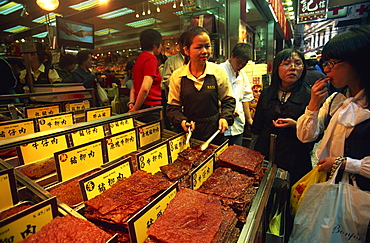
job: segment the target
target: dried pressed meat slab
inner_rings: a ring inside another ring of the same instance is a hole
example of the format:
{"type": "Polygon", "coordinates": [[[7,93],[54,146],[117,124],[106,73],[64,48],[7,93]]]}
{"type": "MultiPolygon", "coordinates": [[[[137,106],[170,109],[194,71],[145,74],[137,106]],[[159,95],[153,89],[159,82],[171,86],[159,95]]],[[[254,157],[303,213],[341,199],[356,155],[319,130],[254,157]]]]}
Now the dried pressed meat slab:
{"type": "Polygon", "coordinates": [[[130,218],[157,196],[173,184],[167,180],[140,170],[134,173],[129,177],[118,181],[110,188],[99,195],[85,202],[86,207],[84,213],[85,217],[91,220],[108,222],[125,226],[127,225],[127,220],[130,218]]]}
{"type": "Polygon", "coordinates": [[[53,242],[66,242],[83,243],[87,242],[92,243],[104,243],[109,240],[111,236],[90,222],[82,219],[68,215],[63,217],[57,217],[42,227],[40,231],[26,238],[26,239],[20,242],[25,243],[53,242]]]}
{"type": "Polygon", "coordinates": [[[199,242],[206,243],[214,242],[215,238],[221,238],[224,234],[224,232],[219,232],[220,228],[224,229],[231,225],[235,218],[235,213],[229,208],[223,207],[218,199],[212,196],[201,193],[186,188],[179,191],[175,197],[170,203],[162,216],[158,218],[154,224],[150,227],[147,233],[150,238],[145,242],[165,242],[169,243],[186,242],[192,243],[199,242]]]}

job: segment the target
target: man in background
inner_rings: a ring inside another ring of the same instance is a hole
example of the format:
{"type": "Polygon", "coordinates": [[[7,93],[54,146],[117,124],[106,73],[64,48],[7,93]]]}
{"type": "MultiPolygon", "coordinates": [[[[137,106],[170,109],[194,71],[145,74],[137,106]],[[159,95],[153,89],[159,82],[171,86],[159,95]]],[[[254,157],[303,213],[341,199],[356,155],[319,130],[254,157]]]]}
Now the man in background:
{"type": "Polygon", "coordinates": [[[318,64],[318,60],[316,59],[316,55],[309,55],[305,54],[305,57],[307,69],[306,75],[304,79],[305,83],[310,87],[312,87],[312,86],[316,81],[317,80],[321,78],[326,78],[326,76],[324,73],[320,72],[316,69],[316,65],[318,64]]]}
{"type": "Polygon", "coordinates": [[[247,63],[250,59],[251,53],[251,48],[248,44],[244,43],[238,43],[233,49],[230,57],[225,63],[218,64],[225,69],[228,75],[230,84],[232,85],[233,95],[236,101],[236,105],[234,113],[234,124],[228,128],[225,132],[225,138],[229,140],[229,146],[234,144],[242,146],[244,127],[246,123],[250,125],[253,123],[250,112],[249,106],[249,102],[253,100],[254,97],[248,77],[246,73],[243,69],[247,63]]]}

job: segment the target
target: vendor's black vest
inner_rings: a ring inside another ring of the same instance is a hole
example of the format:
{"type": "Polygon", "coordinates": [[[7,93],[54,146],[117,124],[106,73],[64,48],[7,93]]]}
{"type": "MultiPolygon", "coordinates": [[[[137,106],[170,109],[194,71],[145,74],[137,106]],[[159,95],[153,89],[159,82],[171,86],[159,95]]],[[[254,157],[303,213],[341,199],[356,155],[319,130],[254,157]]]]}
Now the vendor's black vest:
{"type": "MultiPolygon", "coordinates": [[[[33,84],[50,84],[48,73],[49,73],[50,67],[45,66],[45,70],[44,70],[45,72],[40,73],[40,74],[37,80],[35,82],[33,75],[31,75],[31,76],[33,80],[33,84]]],[[[29,75],[27,72],[25,79],[26,80],[28,80],[28,75],[29,75]]]]}

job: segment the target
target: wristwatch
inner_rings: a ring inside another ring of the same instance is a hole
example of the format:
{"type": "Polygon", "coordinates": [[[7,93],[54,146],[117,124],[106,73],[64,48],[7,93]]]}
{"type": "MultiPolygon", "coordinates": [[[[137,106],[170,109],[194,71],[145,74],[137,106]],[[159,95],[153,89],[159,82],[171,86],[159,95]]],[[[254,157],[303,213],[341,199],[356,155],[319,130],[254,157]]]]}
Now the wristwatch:
{"type": "Polygon", "coordinates": [[[134,106],[134,102],[128,102],[127,105],[128,108],[130,104],[133,104],[134,106]]]}

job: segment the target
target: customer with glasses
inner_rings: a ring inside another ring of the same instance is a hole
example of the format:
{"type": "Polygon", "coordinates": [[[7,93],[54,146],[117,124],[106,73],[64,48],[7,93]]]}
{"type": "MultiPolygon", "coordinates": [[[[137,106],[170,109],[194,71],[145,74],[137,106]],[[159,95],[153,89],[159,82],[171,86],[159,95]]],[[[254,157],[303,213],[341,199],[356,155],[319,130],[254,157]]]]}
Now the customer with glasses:
{"type": "Polygon", "coordinates": [[[340,34],[331,39],[324,47],[323,52],[323,58],[325,62],[323,66],[328,78],[318,80],[312,87],[311,99],[304,114],[298,119],[297,128],[297,134],[300,140],[304,142],[310,142],[316,139],[319,135],[325,131],[322,141],[317,150],[316,155],[319,160],[318,164],[322,171],[330,172],[334,164],[343,161],[340,168],[348,172],[356,174],[356,180],[359,187],[364,190],[370,191],[370,148],[369,144],[370,132],[370,102],[370,87],[369,64],[368,59],[370,55],[370,29],[363,27],[354,27],[345,32],[340,34]],[[328,80],[342,92],[335,93],[328,97],[328,80]]]}
{"type": "Polygon", "coordinates": [[[304,79],[306,72],[305,60],[303,54],[297,50],[291,49],[285,49],[278,53],[274,59],[271,85],[264,88],[258,102],[251,130],[254,136],[258,136],[254,149],[261,152],[267,160],[271,158],[269,151],[270,147],[270,135],[273,134],[277,135],[274,161],[278,167],[288,171],[290,175],[292,185],[298,180],[312,169],[310,153],[313,147],[313,143],[306,144],[299,141],[296,135],[296,121],[304,112],[305,108],[308,104],[310,97],[310,91],[308,86],[304,84],[304,79]]]}

